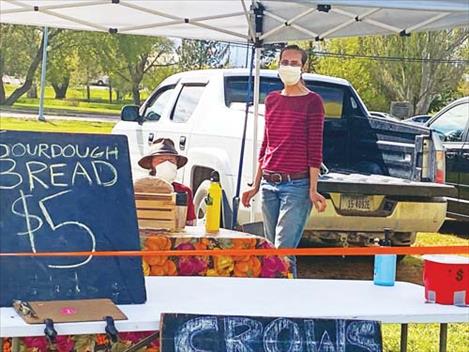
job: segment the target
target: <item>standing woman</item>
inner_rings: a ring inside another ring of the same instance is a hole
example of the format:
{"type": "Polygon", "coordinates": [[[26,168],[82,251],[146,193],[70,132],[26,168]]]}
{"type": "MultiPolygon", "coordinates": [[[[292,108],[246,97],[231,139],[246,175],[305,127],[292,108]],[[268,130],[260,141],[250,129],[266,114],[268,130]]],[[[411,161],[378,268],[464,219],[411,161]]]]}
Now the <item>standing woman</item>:
{"type": "MultiPolygon", "coordinates": [[[[322,159],[324,115],[323,102],[319,95],[309,90],[305,85],[301,77],[307,58],[306,52],[296,45],[289,45],[282,49],[280,56],[279,75],[284,85],[283,90],[271,92],[265,99],[265,125],[263,142],[259,155],[259,164],[252,188],[242,194],[242,204],[249,208],[251,199],[261,190],[263,215],[265,236],[278,248],[297,248],[313,204],[319,213],[326,209],[326,199],[316,190],[322,159]]],[[[292,255],[289,259],[293,276],[297,277],[296,258],[292,255]]]]}

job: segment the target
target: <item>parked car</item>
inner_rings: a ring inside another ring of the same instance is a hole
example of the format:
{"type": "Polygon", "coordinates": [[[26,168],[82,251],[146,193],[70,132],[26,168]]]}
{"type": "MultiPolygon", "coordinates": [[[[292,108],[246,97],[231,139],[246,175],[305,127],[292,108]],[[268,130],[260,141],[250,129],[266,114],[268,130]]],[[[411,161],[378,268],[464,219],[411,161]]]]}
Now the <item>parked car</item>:
{"type": "Polygon", "coordinates": [[[92,81],[90,83],[91,85],[104,86],[108,86],[109,84],[109,76],[104,75],[96,78],[92,81]]]}
{"type": "Polygon", "coordinates": [[[454,218],[461,220],[469,221],[469,97],[465,97],[451,103],[435,115],[427,124],[432,130],[436,131],[441,138],[443,144],[446,148],[446,180],[447,184],[455,186],[457,190],[457,196],[453,198],[448,198],[448,216],[454,218]]]}
{"type": "Polygon", "coordinates": [[[419,124],[424,124],[433,116],[429,115],[416,115],[409,118],[402,120],[405,122],[419,124]]]}
{"type": "MultiPolygon", "coordinates": [[[[446,201],[443,197],[455,188],[431,182],[444,182],[444,152],[439,138],[433,135],[428,128],[370,116],[364,104],[348,81],[337,78],[304,73],[304,79],[308,87],[322,96],[326,109],[324,159],[331,172],[320,179],[319,190],[327,196],[328,207],[326,212],[312,216],[306,228],[305,235],[322,242],[334,242],[368,244],[376,237],[382,237],[384,227],[394,230],[393,245],[410,245],[415,240],[415,231],[437,231],[445,219],[446,201]]],[[[180,152],[190,160],[179,176],[179,181],[186,183],[194,190],[196,207],[203,213],[203,200],[211,171],[216,170],[220,173],[222,186],[225,192],[224,203],[225,220],[230,217],[230,205],[236,189],[241,139],[243,128],[248,76],[247,70],[232,69],[184,72],[169,77],[160,84],[141,107],[127,106],[123,108],[120,120],[111,133],[127,135],[128,139],[134,179],[145,173],[136,163],[155,139],[163,136],[173,139],[180,152]]],[[[275,71],[261,71],[260,94],[261,106],[257,147],[261,146],[263,124],[264,98],[270,91],[281,89],[282,85],[275,71]]],[[[252,115],[250,114],[242,179],[242,188],[246,188],[252,177],[253,156],[250,151],[253,142],[252,115]]],[[[249,210],[241,207],[238,218],[241,224],[249,222],[249,210]]],[[[255,219],[261,220],[260,201],[254,201],[255,219]]]]}
{"type": "Polygon", "coordinates": [[[369,111],[369,114],[374,117],[378,117],[390,119],[396,120],[400,120],[399,119],[395,117],[388,113],[376,111],[369,111]]]}

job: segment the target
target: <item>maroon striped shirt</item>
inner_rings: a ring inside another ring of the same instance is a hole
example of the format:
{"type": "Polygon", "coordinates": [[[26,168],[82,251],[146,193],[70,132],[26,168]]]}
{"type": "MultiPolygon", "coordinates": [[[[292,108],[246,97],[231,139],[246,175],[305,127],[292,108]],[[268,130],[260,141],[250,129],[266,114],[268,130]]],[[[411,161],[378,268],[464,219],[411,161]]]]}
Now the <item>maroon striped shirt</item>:
{"type": "Polygon", "coordinates": [[[273,172],[296,173],[307,171],[310,167],[319,168],[322,161],[324,109],[321,97],[313,92],[303,96],[284,96],[278,91],[270,93],[265,100],[265,125],[263,142],[259,155],[259,160],[262,170],[273,172]]]}

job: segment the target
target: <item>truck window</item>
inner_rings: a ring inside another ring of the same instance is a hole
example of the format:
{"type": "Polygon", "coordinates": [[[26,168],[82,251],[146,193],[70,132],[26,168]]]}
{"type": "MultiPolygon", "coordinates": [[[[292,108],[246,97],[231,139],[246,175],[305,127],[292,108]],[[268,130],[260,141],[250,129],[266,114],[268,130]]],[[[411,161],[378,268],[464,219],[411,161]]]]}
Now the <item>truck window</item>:
{"type": "Polygon", "coordinates": [[[205,85],[184,85],[180,93],[171,117],[171,121],[180,123],[187,122],[196,108],[199,102],[205,87],[205,85]]]}
{"type": "Polygon", "coordinates": [[[160,119],[163,112],[171,96],[174,91],[175,86],[169,86],[161,89],[157,92],[150,103],[145,110],[144,116],[145,120],[152,121],[157,121],[160,119]]]}
{"type": "Polygon", "coordinates": [[[342,117],[344,101],[344,89],[341,87],[335,87],[319,85],[314,83],[315,82],[306,81],[306,84],[309,89],[315,92],[320,95],[324,102],[325,114],[326,118],[340,118],[342,117]]]}
{"type": "MultiPolygon", "coordinates": [[[[335,86],[327,84],[319,84],[316,82],[307,80],[306,84],[309,89],[317,93],[322,97],[325,106],[326,118],[342,118],[344,100],[344,88],[340,86],[335,86]]],[[[225,103],[228,108],[233,103],[245,103],[246,99],[248,82],[248,76],[234,76],[225,78],[225,103]]],[[[266,96],[272,91],[278,91],[282,89],[283,85],[279,78],[269,77],[261,77],[260,88],[260,103],[263,104],[266,96]]]]}
{"type": "Polygon", "coordinates": [[[469,116],[469,108],[468,103],[463,103],[453,107],[449,110],[445,112],[441,115],[432,123],[430,127],[437,132],[444,141],[453,142],[458,142],[462,141],[464,130],[468,122],[469,116]]]}

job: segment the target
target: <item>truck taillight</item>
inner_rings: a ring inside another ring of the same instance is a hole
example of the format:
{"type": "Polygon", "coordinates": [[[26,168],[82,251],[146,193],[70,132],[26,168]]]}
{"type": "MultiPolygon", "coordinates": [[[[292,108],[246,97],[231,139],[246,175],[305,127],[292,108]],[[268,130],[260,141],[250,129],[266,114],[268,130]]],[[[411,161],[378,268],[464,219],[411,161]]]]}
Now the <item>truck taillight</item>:
{"type": "Polygon", "coordinates": [[[445,183],[445,151],[437,151],[436,154],[436,165],[435,182],[440,183],[445,183]]]}

